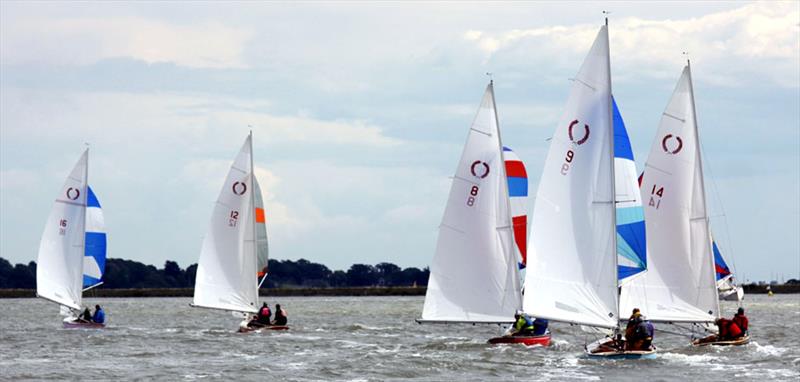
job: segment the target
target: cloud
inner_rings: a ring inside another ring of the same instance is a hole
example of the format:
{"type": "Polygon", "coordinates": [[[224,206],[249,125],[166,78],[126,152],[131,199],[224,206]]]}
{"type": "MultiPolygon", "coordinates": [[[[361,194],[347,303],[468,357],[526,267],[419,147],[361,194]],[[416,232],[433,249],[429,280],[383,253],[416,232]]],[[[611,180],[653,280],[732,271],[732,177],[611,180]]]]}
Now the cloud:
{"type": "Polygon", "coordinates": [[[4,18],[3,32],[0,36],[0,59],[4,65],[42,63],[68,65],[89,65],[105,59],[125,57],[143,61],[147,63],[168,63],[191,68],[244,68],[248,67],[243,55],[246,43],[252,38],[252,32],[242,28],[229,27],[219,22],[207,22],[190,25],[180,25],[157,20],[137,17],[69,18],[59,19],[34,17],[4,18]]]}
{"type": "MultiPolygon", "coordinates": [[[[706,68],[702,79],[723,86],[740,85],[748,81],[743,74],[755,67],[767,69],[758,74],[781,86],[797,87],[800,80],[800,10],[794,2],[762,2],[745,5],[739,8],[681,20],[653,20],[631,17],[612,20],[610,31],[612,62],[615,72],[622,73],[622,79],[634,72],[662,78],[675,76],[677,66],[686,61],[681,52],[688,52],[693,61],[706,68]]],[[[558,62],[577,61],[586,53],[597,32],[597,25],[582,24],[571,26],[557,26],[494,32],[467,30],[462,38],[484,53],[486,60],[500,61],[521,54],[531,61],[542,61],[544,56],[549,60],[558,62]]]]}

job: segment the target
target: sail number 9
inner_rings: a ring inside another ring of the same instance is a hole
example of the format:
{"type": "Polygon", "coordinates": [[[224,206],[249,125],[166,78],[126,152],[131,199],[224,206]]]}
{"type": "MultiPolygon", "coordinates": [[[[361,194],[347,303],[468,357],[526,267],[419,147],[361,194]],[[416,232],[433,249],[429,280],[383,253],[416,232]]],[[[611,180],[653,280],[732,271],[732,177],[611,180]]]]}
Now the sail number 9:
{"type": "Polygon", "coordinates": [[[574,156],[574,154],[573,150],[569,150],[566,152],[565,159],[565,163],[562,164],[561,170],[561,174],[563,175],[567,175],[567,173],[570,169],[570,165],[573,160],[574,156]]]}
{"type": "Polygon", "coordinates": [[[473,185],[470,190],[469,195],[470,195],[467,199],[466,204],[471,207],[474,206],[475,201],[475,197],[477,196],[479,192],[479,188],[477,185],[473,185]]]}

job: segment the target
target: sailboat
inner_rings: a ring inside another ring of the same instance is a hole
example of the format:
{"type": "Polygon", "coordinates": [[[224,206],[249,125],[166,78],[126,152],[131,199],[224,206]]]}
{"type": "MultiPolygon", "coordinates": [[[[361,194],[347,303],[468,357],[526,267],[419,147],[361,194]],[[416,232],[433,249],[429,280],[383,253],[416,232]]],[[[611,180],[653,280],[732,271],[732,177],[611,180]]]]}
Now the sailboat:
{"type": "Polygon", "coordinates": [[[106,239],[103,216],[98,199],[88,185],[88,149],[86,149],[70,173],[50,212],[40,243],[37,262],[37,296],[60,306],[62,315],[66,316],[63,320],[63,327],[103,328],[105,324],[78,320],[78,314],[81,309],[83,291],[101,284],[104,269],[106,252],[106,239]]]}
{"type": "Polygon", "coordinates": [[[260,187],[254,174],[252,142],[252,133],[250,133],[232,164],[216,202],[208,229],[204,238],[197,270],[192,307],[197,307],[230,311],[244,318],[239,327],[240,332],[251,331],[255,329],[286,330],[288,326],[268,326],[255,328],[249,324],[258,309],[259,288],[267,276],[268,250],[264,210],[260,187]]]}
{"type": "Polygon", "coordinates": [[[712,241],[712,248],[714,256],[715,270],[719,300],[734,301],[741,303],[744,296],[744,291],[742,286],[736,284],[734,280],[733,274],[725,261],[717,244],[716,241],[712,241]]]}
{"type": "MultiPolygon", "coordinates": [[[[520,161],[507,161],[501,140],[492,81],[487,86],[477,114],[470,128],[451,186],[450,192],[440,228],[421,318],[415,321],[419,323],[460,323],[511,324],[516,312],[521,308],[522,294],[518,270],[522,254],[519,240],[515,239],[514,232],[528,229],[513,215],[522,213],[517,209],[512,210],[510,195],[520,197],[527,194],[527,177],[520,161]]],[[[551,337],[547,335],[534,337],[514,337],[519,343],[548,345],[551,337]]]]}
{"type": "MultiPolygon", "coordinates": [[[[615,175],[616,167],[626,167],[617,157],[628,158],[619,150],[615,150],[615,127],[611,87],[608,27],[607,22],[600,29],[589,52],[573,82],[566,106],[552,139],[538,188],[532,220],[528,262],[523,303],[523,310],[532,316],[545,319],[607,330],[619,330],[618,275],[622,271],[618,257],[618,235],[625,237],[625,224],[639,222],[633,216],[618,227],[617,216],[631,211],[617,210],[617,187],[620,181],[615,175]]],[[[590,356],[645,358],[653,357],[655,350],[600,352],[586,350],[590,356]]],[[[630,276],[641,273],[639,269],[645,265],[634,250],[630,257],[630,276]]],[[[636,198],[622,201],[631,204],[621,206],[636,208],[636,198]]],[[[624,191],[631,194],[631,186],[623,182],[624,191]]]]}
{"type": "Polygon", "coordinates": [[[687,63],[663,115],[642,176],[641,191],[645,206],[645,219],[647,230],[648,271],[622,287],[621,296],[621,306],[623,310],[641,309],[651,321],[674,324],[711,324],[720,316],[715,271],[714,258],[707,211],[703,172],[690,65],[687,63]]]}

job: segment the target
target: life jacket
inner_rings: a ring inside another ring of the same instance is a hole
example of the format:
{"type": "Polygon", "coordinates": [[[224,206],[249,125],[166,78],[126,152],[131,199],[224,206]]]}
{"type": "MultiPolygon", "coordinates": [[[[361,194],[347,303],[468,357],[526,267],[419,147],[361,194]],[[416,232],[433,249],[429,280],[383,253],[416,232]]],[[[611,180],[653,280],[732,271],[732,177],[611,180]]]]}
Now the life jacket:
{"type": "Polygon", "coordinates": [[[737,325],[738,325],[742,332],[747,332],[748,330],[749,322],[748,318],[744,315],[735,314],[732,320],[737,325]]]}
{"type": "Polygon", "coordinates": [[[722,339],[737,338],[742,336],[742,330],[734,321],[726,319],[721,319],[718,325],[720,330],[719,335],[722,339]]]}
{"type": "Polygon", "coordinates": [[[262,307],[259,313],[260,316],[268,317],[271,316],[271,312],[269,308],[267,307],[262,307]]]}

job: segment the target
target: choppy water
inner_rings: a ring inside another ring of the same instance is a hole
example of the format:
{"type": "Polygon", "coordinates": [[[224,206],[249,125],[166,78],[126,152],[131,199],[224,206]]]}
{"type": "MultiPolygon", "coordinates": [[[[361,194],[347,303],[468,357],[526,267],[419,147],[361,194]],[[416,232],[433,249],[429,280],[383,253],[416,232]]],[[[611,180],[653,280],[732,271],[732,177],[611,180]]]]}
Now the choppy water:
{"type": "MultiPolygon", "coordinates": [[[[57,306],[37,299],[4,299],[0,327],[0,379],[85,379],[89,380],[142,379],[319,380],[375,381],[408,379],[419,380],[598,380],[677,381],[700,380],[797,380],[800,374],[800,295],[777,295],[773,297],[750,295],[744,303],[751,321],[753,342],[746,346],[723,348],[691,348],[686,338],[657,332],[658,359],[617,361],[586,359],[583,354],[584,342],[594,340],[573,326],[552,324],[554,344],[548,348],[486,345],[485,340],[500,333],[496,326],[419,325],[414,322],[422,308],[422,297],[321,297],[267,298],[271,305],[279,301],[289,312],[292,331],[249,334],[234,333],[239,320],[225,312],[189,308],[187,298],[124,298],[86,299],[86,304],[104,304],[110,321],[106,330],[62,329],[57,306]]],[[[731,316],[737,306],[723,302],[723,311],[731,316]]]]}

